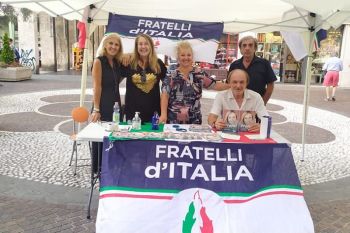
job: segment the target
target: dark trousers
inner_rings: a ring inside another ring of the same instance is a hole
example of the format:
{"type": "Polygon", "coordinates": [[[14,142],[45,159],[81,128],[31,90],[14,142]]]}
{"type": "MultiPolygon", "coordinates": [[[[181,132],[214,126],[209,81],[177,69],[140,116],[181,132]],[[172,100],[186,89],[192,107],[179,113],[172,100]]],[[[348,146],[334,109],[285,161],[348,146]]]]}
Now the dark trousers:
{"type": "Polygon", "coordinates": [[[101,142],[92,142],[92,161],[93,173],[97,174],[98,168],[99,170],[101,169],[102,151],[103,143],[101,142]],[[99,168],[98,167],[98,161],[100,161],[99,168]],[[98,157],[99,155],[99,159],[98,157]]]}

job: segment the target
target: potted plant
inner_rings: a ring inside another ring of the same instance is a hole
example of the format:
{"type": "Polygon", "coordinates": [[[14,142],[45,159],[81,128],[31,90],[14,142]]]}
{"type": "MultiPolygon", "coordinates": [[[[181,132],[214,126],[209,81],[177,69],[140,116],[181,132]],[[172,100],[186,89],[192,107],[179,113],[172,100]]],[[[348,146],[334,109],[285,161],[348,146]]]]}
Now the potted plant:
{"type": "Polygon", "coordinates": [[[26,67],[24,67],[17,62],[15,61],[14,50],[11,48],[9,38],[7,34],[8,33],[5,33],[2,39],[2,44],[3,46],[0,53],[0,81],[17,81],[26,80],[31,78],[32,72],[30,68],[26,67]]]}

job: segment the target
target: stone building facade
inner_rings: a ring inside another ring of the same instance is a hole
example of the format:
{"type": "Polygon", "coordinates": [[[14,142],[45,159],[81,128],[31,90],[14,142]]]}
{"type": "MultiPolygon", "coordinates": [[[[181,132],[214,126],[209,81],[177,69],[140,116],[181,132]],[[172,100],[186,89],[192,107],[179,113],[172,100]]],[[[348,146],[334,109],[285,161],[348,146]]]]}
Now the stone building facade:
{"type": "MultiPolygon", "coordinates": [[[[22,17],[18,17],[18,46],[22,56],[21,61],[27,64],[34,60],[35,64],[35,68],[33,72],[39,73],[40,71],[45,72],[51,72],[74,69],[73,64],[73,48],[76,44],[79,32],[76,26],[78,21],[69,21],[61,17],[52,17],[45,13],[32,13],[30,17],[27,21],[24,21],[22,17]]],[[[99,44],[104,34],[105,30],[105,26],[98,26],[91,35],[89,45],[91,49],[88,57],[89,67],[90,67],[99,44]]]]}

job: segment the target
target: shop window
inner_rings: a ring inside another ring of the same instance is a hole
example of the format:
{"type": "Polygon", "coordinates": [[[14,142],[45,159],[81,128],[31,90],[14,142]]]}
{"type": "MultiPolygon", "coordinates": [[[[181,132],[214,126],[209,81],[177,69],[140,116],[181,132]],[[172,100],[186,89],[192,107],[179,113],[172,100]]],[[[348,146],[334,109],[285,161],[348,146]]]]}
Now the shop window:
{"type": "Polygon", "coordinates": [[[278,78],[279,80],[280,75],[280,71],[282,44],[282,38],[279,32],[273,32],[271,33],[258,33],[257,36],[258,43],[257,45],[256,56],[267,59],[271,64],[271,66],[275,74],[278,78]]]}

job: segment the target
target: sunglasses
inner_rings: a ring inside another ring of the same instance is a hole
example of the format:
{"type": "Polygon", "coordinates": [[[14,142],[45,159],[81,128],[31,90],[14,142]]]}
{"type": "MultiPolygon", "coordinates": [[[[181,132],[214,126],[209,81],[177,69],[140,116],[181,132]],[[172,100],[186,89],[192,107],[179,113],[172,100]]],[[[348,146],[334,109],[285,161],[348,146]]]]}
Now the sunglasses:
{"type": "Polygon", "coordinates": [[[141,82],[144,83],[146,82],[146,71],[144,70],[142,70],[140,74],[141,74],[141,82]]]}
{"type": "Polygon", "coordinates": [[[171,127],[175,128],[176,131],[183,132],[187,132],[187,129],[183,128],[182,129],[180,125],[174,125],[171,127]]]}

